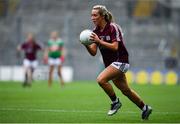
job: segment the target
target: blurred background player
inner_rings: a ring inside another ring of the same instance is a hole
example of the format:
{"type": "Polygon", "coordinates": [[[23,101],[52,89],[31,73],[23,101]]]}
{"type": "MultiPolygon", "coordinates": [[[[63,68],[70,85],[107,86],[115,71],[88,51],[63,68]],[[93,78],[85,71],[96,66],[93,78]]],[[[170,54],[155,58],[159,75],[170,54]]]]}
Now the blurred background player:
{"type": "Polygon", "coordinates": [[[125,95],[142,110],[142,119],[148,119],[149,115],[150,115],[152,110],[150,106],[146,105],[136,92],[129,87],[126,78],[125,74],[129,68],[128,53],[128,52],[123,42],[123,39],[121,30],[120,26],[115,23],[113,23],[113,18],[111,13],[107,10],[105,6],[99,5],[97,5],[93,7],[91,14],[91,19],[95,26],[94,33],[92,33],[91,38],[95,43],[92,44],[88,46],[85,46],[90,54],[93,56],[95,56],[97,52],[97,48],[99,48],[100,52],[101,52],[104,64],[106,68],[101,72],[97,78],[97,81],[102,88],[106,93],[108,95],[112,102],[110,110],[108,111],[108,115],[112,115],[115,114],[122,105],[119,99],[120,98],[117,98],[112,86],[109,82],[111,80],[117,88],[121,90],[121,92],[125,95]]]}
{"type": "Polygon", "coordinates": [[[25,56],[23,61],[23,65],[25,70],[25,79],[23,85],[24,86],[31,86],[31,83],[33,79],[33,73],[35,68],[37,67],[38,63],[36,56],[38,51],[42,49],[41,47],[36,41],[33,33],[28,33],[27,36],[27,38],[25,42],[17,47],[17,50],[20,51],[24,51],[25,56]]]}
{"type": "Polygon", "coordinates": [[[51,87],[52,83],[53,76],[53,72],[56,65],[58,68],[58,75],[60,79],[60,82],[61,86],[64,86],[64,83],[61,72],[62,66],[63,60],[64,62],[63,49],[64,43],[60,37],[59,39],[58,32],[56,31],[52,31],[54,32],[51,32],[49,41],[48,42],[48,48],[46,49],[44,58],[47,63],[48,61],[49,67],[49,73],[48,82],[48,86],[51,87]]]}

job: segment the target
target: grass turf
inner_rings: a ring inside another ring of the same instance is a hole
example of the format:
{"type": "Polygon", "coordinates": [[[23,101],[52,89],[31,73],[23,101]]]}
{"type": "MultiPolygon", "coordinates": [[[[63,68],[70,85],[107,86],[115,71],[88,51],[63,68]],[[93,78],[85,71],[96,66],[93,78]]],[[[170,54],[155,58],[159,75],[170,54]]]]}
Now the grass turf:
{"type": "Polygon", "coordinates": [[[57,122],[61,123],[173,123],[180,122],[180,86],[170,86],[162,85],[158,86],[148,85],[140,85],[134,84],[130,85],[142,98],[145,102],[152,106],[153,110],[152,114],[149,120],[145,121],[141,121],[141,111],[133,103],[114,87],[115,90],[123,105],[119,112],[113,116],[107,116],[107,111],[110,106],[110,102],[109,98],[105,95],[104,91],[94,82],[86,81],[73,82],[65,85],[62,89],[59,84],[55,81],[51,88],[47,87],[47,81],[40,81],[38,82],[33,82],[32,88],[23,88],[20,83],[12,82],[0,82],[0,122],[14,122],[18,123],[22,122],[35,123],[33,122],[40,123],[42,122],[47,123],[53,123],[57,122]]]}

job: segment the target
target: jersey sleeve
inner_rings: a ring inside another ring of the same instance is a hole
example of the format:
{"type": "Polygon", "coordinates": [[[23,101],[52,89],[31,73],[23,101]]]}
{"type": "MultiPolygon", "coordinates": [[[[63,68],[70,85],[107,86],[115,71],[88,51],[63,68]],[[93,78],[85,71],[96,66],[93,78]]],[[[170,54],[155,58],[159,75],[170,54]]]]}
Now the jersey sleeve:
{"type": "Polygon", "coordinates": [[[51,46],[51,41],[49,40],[46,45],[49,47],[51,46]]]}
{"type": "Polygon", "coordinates": [[[64,45],[64,43],[62,39],[59,39],[59,47],[63,47],[64,45]]]}
{"type": "Polygon", "coordinates": [[[20,45],[20,46],[23,51],[26,47],[26,44],[24,43],[20,45]]]}
{"type": "Polygon", "coordinates": [[[122,41],[122,36],[120,27],[115,24],[112,24],[111,27],[111,36],[110,36],[112,40],[112,42],[117,41],[119,42],[122,41]]]}
{"type": "Polygon", "coordinates": [[[38,50],[42,49],[41,45],[37,43],[36,44],[36,49],[38,50]]]}
{"type": "Polygon", "coordinates": [[[62,48],[64,46],[64,42],[62,41],[60,45],[62,48]]]}

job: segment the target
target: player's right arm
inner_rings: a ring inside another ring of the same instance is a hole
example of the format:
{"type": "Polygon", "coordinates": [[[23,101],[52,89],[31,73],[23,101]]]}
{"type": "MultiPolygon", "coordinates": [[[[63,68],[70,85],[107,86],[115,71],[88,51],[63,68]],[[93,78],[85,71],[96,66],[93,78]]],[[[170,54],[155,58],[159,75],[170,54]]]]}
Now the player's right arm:
{"type": "Polygon", "coordinates": [[[48,47],[44,47],[44,51],[43,60],[44,64],[47,64],[48,62],[48,55],[50,51],[49,48],[50,50],[50,41],[47,41],[49,42],[45,45],[48,47]]]}
{"type": "Polygon", "coordinates": [[[85,45],[85,46],[88,52],[91,54],[89,55],[95,56],[97,52],[97,45],[98,44],[94,43],[90,45],[86,45],[88,46],[85,45]]]}
{"type": "Polygon", "coordinates": [[[17,47],[17,51],[22,51],[23,50],[22,45],[18,45],[17,47]]]}

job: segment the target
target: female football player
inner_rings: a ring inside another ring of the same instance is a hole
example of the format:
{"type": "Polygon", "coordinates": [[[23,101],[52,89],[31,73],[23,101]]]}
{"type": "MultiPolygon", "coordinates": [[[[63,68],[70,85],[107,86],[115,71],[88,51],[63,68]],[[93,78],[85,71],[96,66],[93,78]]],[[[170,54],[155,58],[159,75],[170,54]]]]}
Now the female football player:
{"type": "Polygon", "coordinates": [[[63,49],[64,43],[58,36],[58,32],[56,31],[52,31],[54,32],[51,32],[49,41],[48,42],[48,48],[46,49],[45,56],[44,55],[45,60],[45,62],[48,57],[49,71],[48,85],[50,88],[52,84],[53,72],[55,67],[57,66],[58,70],[58,75],[60,79],[60,82],[61,86],[64,86],[64,83],[61,72],[63,60],[64,60],[63,53],[63,49]]]}
{"type": "Polygon", "coordinates": [[[25,72],[25,80],[23,84],[24,88],[26,86],[31,86],[31,85],[34,69],[37,67],[38,63],[36,56],[38,51],[42,49],[41,47],[36,41],[33,33],[28,33],[26,41],[22,44],[18,46],[17,50],[20,51],[24,51],[25,56],[23,62],[23,64],[25,72]]]}
{"type": "Polygon", "coordinates": [[[92,44],[88,46],[88,45],[85,46],[90,54],[93,56],[95,56],[97,52],[97,48],[99,48],[100,52],[101,52],[105,68],[99,75],[97,78],[98,83],[109,97],[110,98],[112,102],[111,107],[107,114],[111,115],[115,114],[122,105],[119,99],[116,95],[111,84],[108,82],[111,80],[117,88],[121,90],[122,93],[126,96],[142,110],[142,119],[148,119],[148,118],[152,111],[152,108],[144,103],[143,101],[136,92],[129,87],[126,78],[125,74],[129,68],[128,53],[128,52],[124,44],[122,33],[120,26],[113,22],[113,18],[112,14],[108,11],[106,7],[101,5],[95,5],[92,10],[91,13],[91,19],[95,26],[94,33],[92,33],[91,38],[95,43],[92,44]]]}

